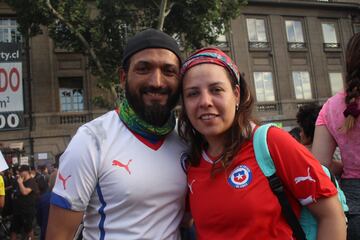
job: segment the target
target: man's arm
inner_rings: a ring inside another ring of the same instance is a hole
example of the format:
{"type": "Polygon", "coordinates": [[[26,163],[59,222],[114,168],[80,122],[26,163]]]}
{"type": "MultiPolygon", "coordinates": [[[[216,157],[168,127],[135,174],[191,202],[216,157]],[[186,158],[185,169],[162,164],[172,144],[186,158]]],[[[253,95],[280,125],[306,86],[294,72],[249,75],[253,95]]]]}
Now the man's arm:
{"type": "Polygon", "coordinates": [[[83,212],[79,212],[61,208],[54,205],[50,205],[49,216],[46,234],[46,240],[66,240],[73,239],[74,235],[82,220],[83,216],[83,212]]]}
{"type": "Polygon", "coordinates": [[[19,189],[22,195],[27,195],[31,193],[32,191],[32,189],[24,186],[23,181],[23,179],[20,175],[17,180],[19,187],[19,189]]]}
{"type": "Polygon", "coordinates": [[[88,205],[98,182],[98,168],[101,150],[98,149],[100,145],[97,141],[97,138],[88,127],[80,127],[77,132],[71,140],[61,157],[54,187],[51,194],[48,224],[46,236],[47,240],[72,240],[83,218],[84,212],[88,205]]]}
{"type": "Polygon", "coordinates": [[[344,213],[340,203],[338,199],[337,195],[331,197],[327,198],[323,198],[319,199],[316,203],[311,204],[307,206],[310,211],[315,217],[317,219],[318,227],[317,240],[346,240],[346,221],[344,213]]]}

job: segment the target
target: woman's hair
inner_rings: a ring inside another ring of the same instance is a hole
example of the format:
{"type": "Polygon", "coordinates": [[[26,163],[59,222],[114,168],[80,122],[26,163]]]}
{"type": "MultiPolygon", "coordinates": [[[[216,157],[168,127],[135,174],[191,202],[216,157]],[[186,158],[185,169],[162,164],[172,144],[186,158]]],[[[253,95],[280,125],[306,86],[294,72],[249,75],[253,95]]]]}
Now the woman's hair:
{"type": "MultiPolygon", "coordinates": [[[[251,137],[252,130],[251,126],[253,101],[254,102],[252,95],[244,78],[240,74],[239,76],[240,100],[239,105],[236,111],[234,120],[231,126],[228,130],[225,137],[224,151],[221,159],[222,167],[221,169],[215,169],[215,163],[213,166],[212,175],[218,170],[224,169],[229,166],[236,153],[239,151],[240,147],[245,140],[249,140],[251,137]]],[[[208,147],[206,140],[197,130],[193,128],[184,108],[184,100],[182,97],[182,105],[183,107],[179,117],[178,128],[179,135],[189,143],[191,147],[190,158],[190,162],[191,166],[199,166],[202,149],[208,147]]],[[[234,91],[236,86],[237,85],[233,75],[231,75],[228,69],[224,67],[227,71],[228,78],[232,86],[234,91]]],[[[181,81],[181,92],[183,96],[182,90],[183,80],[183,75],[181,81]]],[[[236,106],[227,106],[231,108],[236,106]]]]}
{"type": "Polygon", "coordinates": [[[356,102],[360,95],[360,33],[356,33],[358,34],[353,35],[349,41],[347,46],[346,53],[346,92],[345,103],[347,107],[344,113],[345,117],[345,122],[341,129],[346,132],[352,128],[355,124],[359,111],[356,102]],[[357,111],[357,114],[355,114],[351,111],[357,111]]]}

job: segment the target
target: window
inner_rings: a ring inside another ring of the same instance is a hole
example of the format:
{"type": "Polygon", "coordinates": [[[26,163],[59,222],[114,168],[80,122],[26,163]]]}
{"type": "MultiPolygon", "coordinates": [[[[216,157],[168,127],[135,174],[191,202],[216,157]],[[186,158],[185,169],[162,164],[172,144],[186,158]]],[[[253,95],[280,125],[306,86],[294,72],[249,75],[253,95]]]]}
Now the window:
{"type": "Polygon", "coordinates": [[[21,40],[21,35],[17,30],[17,24],[15,19],[1,18],[0,19],[0,42],[14,42],[12,43],[20,42],[21,40]]]}
{"type": "Polygon", "coordinates": [[[338,92],[342,90],[343,90],[343,80],[342,73],[338,72],[331,72],[333,73],[329,73],[329,77],[331,90],[331,94],[334,95],[338,92]]]}
{"type": "Polygon", "coordinates": [[[184,45],[182,39],[181,40],[181,35],[178,33],[176,33],[172,35],[172,38],[174,38],[181,49],[182,48],[183,48],[184,45]]]}
{"type": "Polygon", "coordinates": [[[322,28],[324,43],[324,47],[327,48],[336,48],[340,47],[340,44],[339,44],[337,39],[336,28],[334,23],[322,23],[322,28]]]}
{"type": "Polygon", "coordinates": [[[354,25],[353,23],[354,32],[355,34],[359,32],[360,32],[360,23],[355,23],[354,25]]]}
{"type": "Polygon", "coordinates": [[[227,39],[225,34],[219,34],[216,39],[217,44],[215,44],[219,47],[227,47],[228,45],[227,39]]]}
{"type": "Polygon", "coordinates": [[[246,18],[248,35],[249,43],[249,47],[252,48],[268,48],[270,47],[267,39],[265,27],[265,20],[260,18],[246,18]]]}
{"type": "Polygon", "coordinates": [[[125,23],[121,23],[118,25],[119,31],[119,32],[122,36],[122,39],[124,46],[131,35],[132,30],[131,26],[125,23]]]}
{"type": "Polygon", "coordinates": [[[76,77],[70,78],[72,77],[68,78],[60,78],[59,81],[59,89],[60,107],[60,111],[65,112],[80,112],[84,110],[83,91],[82,82],[82,78],[80,77],[76,77]]]}
{"type": "Polygon", "coordinates": [[[288,45],[290,49],[303,48],[307,47],[305,45],[303,34],[302,25],[301,21],[291,20],[287,20],[285,21],[287,37],[288,45]]]}
{"type": "Polygon", "coordinates": [[[311,88],[309,72],[305,71],[295,71],[293,72],[292,73],[293,82],[294,86],[295,94],[296,99],[312,99],[312,95],[311,88]]]}
{"type": "Polygon", "coordinates": [[[275,101],[275,99],[273,87],[272,73],[270,72],[254,72],[254,80],[256,93],[256,97],[257,101],[262,102],[271,101],[275,101]]]}
{"type": "Polygon", "coordinates": [[[223,24],[219,27],[213,26],[212,29],[213,33],[216,34],[216,40],[215,38],[216,43],[215,44],[217,47],[224,48],[228,47],[228,43],[227,41],[225,25],[223,24]]]}

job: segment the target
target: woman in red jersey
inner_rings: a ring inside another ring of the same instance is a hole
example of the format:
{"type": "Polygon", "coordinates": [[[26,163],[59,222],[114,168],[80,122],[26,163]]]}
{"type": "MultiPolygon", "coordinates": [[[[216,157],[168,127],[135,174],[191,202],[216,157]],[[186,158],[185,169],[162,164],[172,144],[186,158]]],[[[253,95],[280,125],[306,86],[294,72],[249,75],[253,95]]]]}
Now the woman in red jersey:
{"type": "MultiPolygon", "coordinates": [[[[181,73],[183,110],[179,119],[179,134],[191,144],[191,154],[188,166],[188,179],[190,208],[195,223],[198,240],[247,239],[285,239],[294,239],[292,231],[281,212],[281,207],[276,197],[273,193],[266,178],[257,164],[254,154],[252,136],[257,127],[251,117],[253,99],[245,81],[239,72],[234,62],[223,52],[215,48],[204,48],[191,55],[184,63],[181,73]]],[[[269,150],[277,170],[277,174],[283,183],[290,203],[295,213],[299,216],[300,206],[305,204],[318,221],[318,239],[345,239],[346,231],[345,218],[340,204],[337,198],[337,191],[330,179],[326,176],[319,163],[306,148],[299,144],[286,132],[277,128],[271,128],[268,133],[267,138],[269,150]]]]}

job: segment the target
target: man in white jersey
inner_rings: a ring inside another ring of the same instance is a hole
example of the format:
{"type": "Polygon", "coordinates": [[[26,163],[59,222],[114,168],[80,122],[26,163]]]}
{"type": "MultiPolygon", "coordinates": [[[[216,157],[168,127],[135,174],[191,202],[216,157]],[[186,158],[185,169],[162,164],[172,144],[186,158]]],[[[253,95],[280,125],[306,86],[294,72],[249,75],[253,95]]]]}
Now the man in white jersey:
{"type": "Polygon", "coordinates": [[[148,29],[137,34],[129,40],[125,48],[120,79],[125,84],[126,100],[116,109],[80,127],[61,157],[57,178],[52,194],[48,226],[46,239],[52,240],[63,239],[72,239],[82,219],[84,224],[83,239],[117,239],[180,240],[178,227],[183,215],[186,190],[187,186],[185,174],[182,167],[182,162],[187,157],[185,144],[181,142],[174,130],[175,118],[171,110],[176,105],[179,94],[178,74],[181,62],[180,51],[175,40],[161,31],[148,29]]]}

